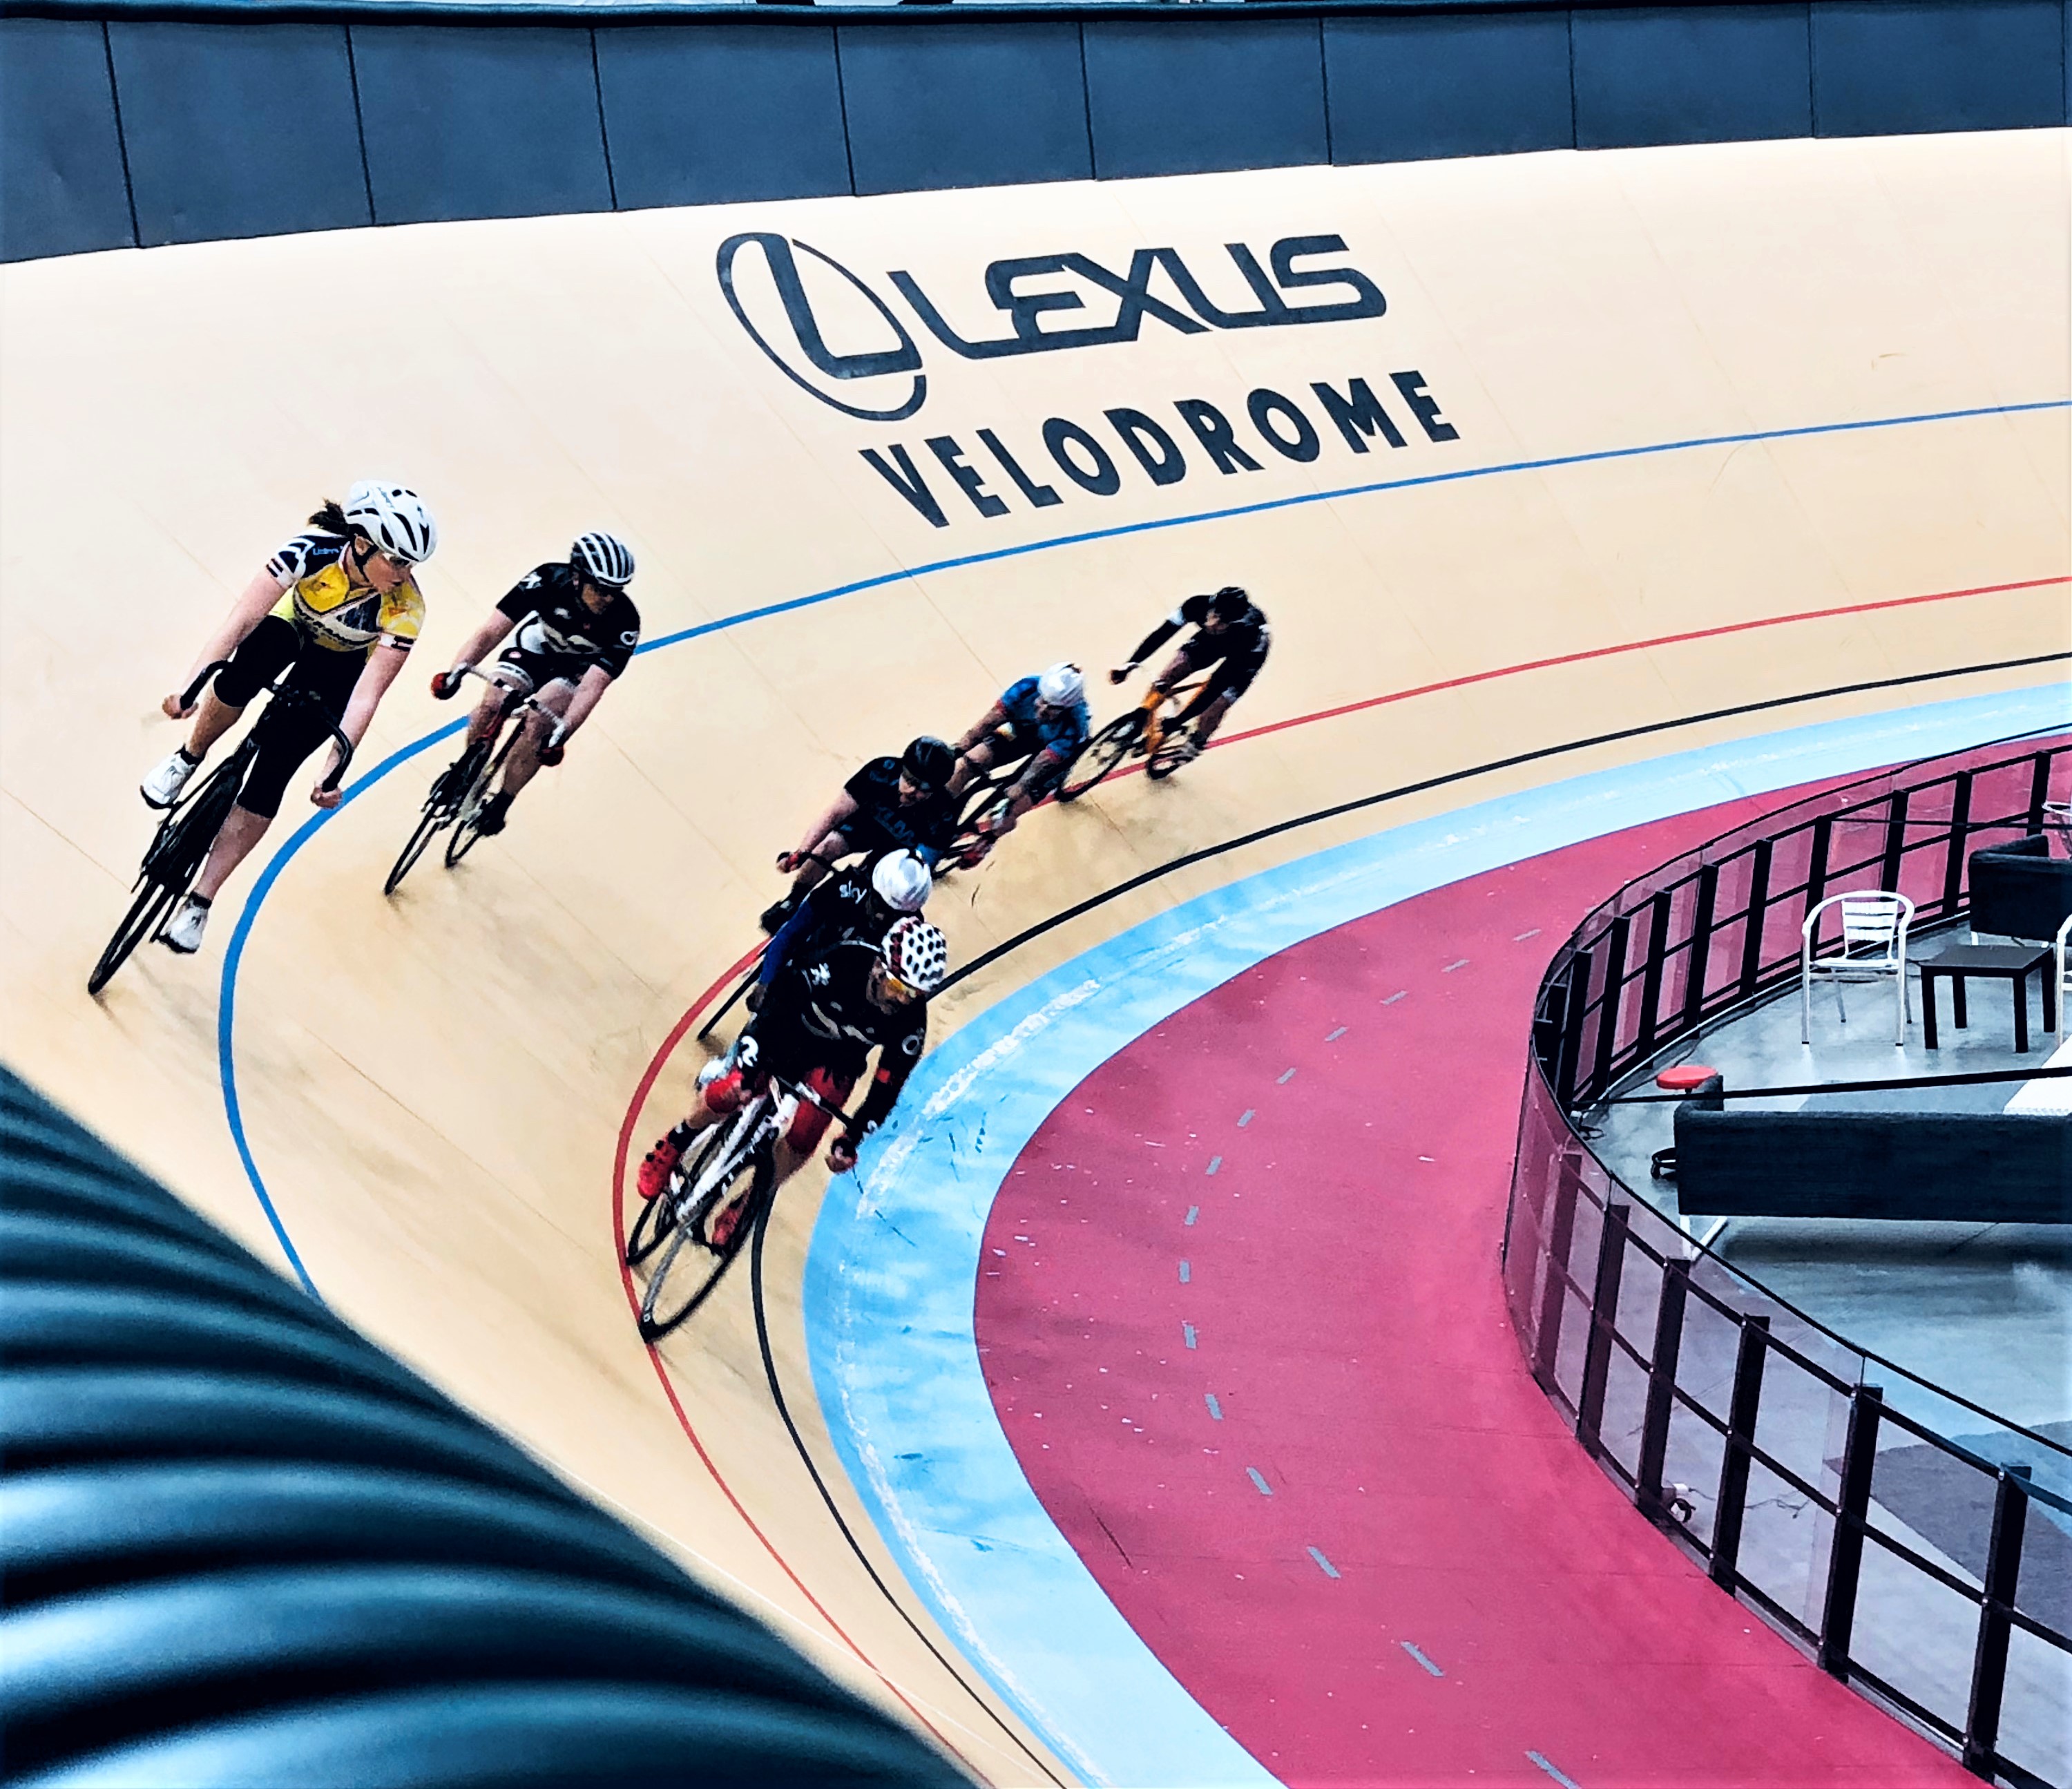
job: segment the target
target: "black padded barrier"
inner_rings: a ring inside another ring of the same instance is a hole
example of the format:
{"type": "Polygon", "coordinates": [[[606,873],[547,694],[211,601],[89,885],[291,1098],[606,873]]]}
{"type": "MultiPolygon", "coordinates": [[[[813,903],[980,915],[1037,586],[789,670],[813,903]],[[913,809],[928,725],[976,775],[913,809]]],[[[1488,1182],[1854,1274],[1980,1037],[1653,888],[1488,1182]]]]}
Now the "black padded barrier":
{"type": "Polygon", "coordinates": [[[1087,179],[1095,172],[1082,64],[1080,29],[1075,23],[1036,21],[932,23],[919,27],[846,23],[840,29],[842,89],[857,193],[863,194],[1087,179]]]}
{"type": "Polygon", "coordinates": [[[553,0],[0,0],[0,260],[292,229],[839,195],[1576,148],[2047,126],[2072,119],[2072,0],[1263,0],[1212,8],[1174,0],[1044,0],[842,9],[553,0]]]}
{"type": "Polygon", "coordinates": [[[0,1069],[0,1717],[10,1783],[479,1785],[592,1782],[952,1786],[967,1779],[921,1741],[863,1702],[336,1318],[0,1069]]]}

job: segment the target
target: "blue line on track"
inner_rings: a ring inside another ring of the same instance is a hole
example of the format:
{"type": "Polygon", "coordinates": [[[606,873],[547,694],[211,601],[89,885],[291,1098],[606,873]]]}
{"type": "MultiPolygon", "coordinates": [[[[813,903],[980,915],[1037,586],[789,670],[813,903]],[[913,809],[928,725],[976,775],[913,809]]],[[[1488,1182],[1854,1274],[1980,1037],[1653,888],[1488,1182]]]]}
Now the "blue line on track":
{"type": "MultiPolygon", "coordinates": [[[[1157,518],[927,562],[717,619],[643,643],[636,656],[904,580],[1098,541],[1350,498],[1519,472],[1544,471],[1670,453],[2072,408],[2072,397],[1696,438],[1524,460],[1343,487],[1171,517],[1157,518]]],[[[462,717],[399,749],[349,786],[338,808],[318,812],[296,830],[264,867],[240,914],[224,959],[218,1018],[219,1067],[227,1121],[243,1168],[273,1232],[304,1287],[316,1297],[316,1288],[291,1241],[249,1145],[236,1084],[234,1042],[235,986],[247,942],[261,909],[290,862],[327,824],[388,774],[466,725],[462,717]]]]}

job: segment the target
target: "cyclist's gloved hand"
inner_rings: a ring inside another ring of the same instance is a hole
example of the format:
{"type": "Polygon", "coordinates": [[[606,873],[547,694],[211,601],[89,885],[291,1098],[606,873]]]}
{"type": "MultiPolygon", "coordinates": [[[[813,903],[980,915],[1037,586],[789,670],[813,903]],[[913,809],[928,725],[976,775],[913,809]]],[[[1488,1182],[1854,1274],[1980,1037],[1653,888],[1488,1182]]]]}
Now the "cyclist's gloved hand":
{"type": "Polygon", "coordinates": [[[837,1174],[853,1170],[857,1162],[857,1153],[851,1141],[845,1137],[836,1141],[830,1146],[827,1158],[829,1169],[837,1174]]]}
{"type": "Polygon", "coordinates": [[[335,788],[328,788],[321,783],[312,788],[310,798],[313,804],[322,808],[329,809],[338,807],[342,799],[342,792],[335,788]]]}
{"type": "Polygon", "coordinates": [[[1133,667],[1124,666],[1111,669],[1108,673],[1108,679],[1112,685],[1120,685],[1126,680],[1133,667]]]}
{"type": "Polygon", "coordinates": [[[751,1013],[759,1012],[763,1002],[766,989],[764,985],[759,982],[750,988],[746,997],[746,1005],[751,1013]]]}
{"type": "Polygon", "coordinates": [[[435,672],[431,680],[431,689],[435,698],[442,701],[450,699],[458,693],[462,680],[457,675],[451,676],[445,672],[435,672]]]}
{"type": "Polygon", "coordinates": [[[562,763],[565,754],[565,743],[553,743],[542,746],[540,755],[540,761],[543,767],[557,767],[562,763]]]}
{"type": "Polygon", "coordinates": [[[751,1032],[740,1037],[732,1052],[733,1069],[745,1074],[754,1069],[759,1059],[759,1043],[751,1032]]]}

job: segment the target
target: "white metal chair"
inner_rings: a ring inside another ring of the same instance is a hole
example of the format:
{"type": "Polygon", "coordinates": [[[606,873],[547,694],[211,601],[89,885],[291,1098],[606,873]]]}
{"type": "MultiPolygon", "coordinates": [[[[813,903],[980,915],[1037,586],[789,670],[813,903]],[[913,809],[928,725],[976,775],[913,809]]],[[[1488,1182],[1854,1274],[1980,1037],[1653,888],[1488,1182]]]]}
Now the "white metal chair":
{"type": "Polygon", "coordinates": [[[1906,896],[1884,891],[1854,891],[1827,897],[1808,914],[1802,927],[1802,1044],[1811,1043],[1811,989],[1816,979],[1834,985],[1841,1022],[1848,1022],[1842,989],[1848,983],[1873,983],[1889,978],[1895,983],[1896,1046],[1903,1046],[1911,1014],[1910,993],[1906,975],[1906,943],[1915,906],[1906,896]],[[1832,908],[1840,909],[1840,953],[1820,956],[1819,931],[1822,917],[1832,908]]]}
{"type": "MultiPolygon", "coordinates": [[[[2072,916],[2069,916],[2059,925],[2054,943],[2054,960],[2051,969],[2056,977],[2056,1034],[2062,1041],[2072,1029],[2072,1017],[2068,1017],[2067,1006],[2068,985],[2067,981],[2068,955],[2072,953],[2072,916]]],[[[2025,985],[2019,993],[2025,996],[2025,985]]]]}

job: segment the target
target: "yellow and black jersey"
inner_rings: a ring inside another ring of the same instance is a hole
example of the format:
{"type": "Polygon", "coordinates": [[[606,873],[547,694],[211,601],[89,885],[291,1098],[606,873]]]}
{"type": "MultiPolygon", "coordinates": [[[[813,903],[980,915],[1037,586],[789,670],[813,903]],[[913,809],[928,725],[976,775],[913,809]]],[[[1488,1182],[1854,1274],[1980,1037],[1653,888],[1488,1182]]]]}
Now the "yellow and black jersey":
{"type": "Polygon", "coordinates": [[[420,635],[426,607],[413,580],[407,578],[385,595],[351,583],[342,561],[347,541],[328,533],[313,532],[297,536],[284,545],[267,563],[267,572],[288,587],[270,613],[291,622],[307,640],[337,652],[364,652],[380,640],[406,651],[420,635]]]}

